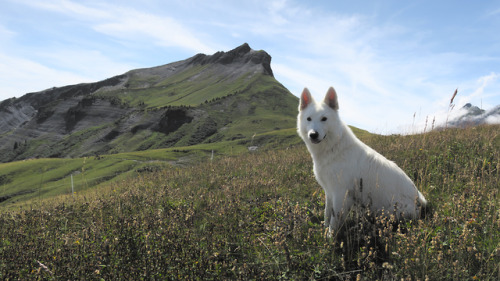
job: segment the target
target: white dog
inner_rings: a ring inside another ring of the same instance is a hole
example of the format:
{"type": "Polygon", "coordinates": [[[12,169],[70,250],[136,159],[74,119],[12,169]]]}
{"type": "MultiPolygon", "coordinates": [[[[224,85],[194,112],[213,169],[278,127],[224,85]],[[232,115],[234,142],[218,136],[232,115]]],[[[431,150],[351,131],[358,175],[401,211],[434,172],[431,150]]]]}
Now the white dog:
{"type": "Polygon", "coordinates": [[[323,102],[315,102],[307,88],[303,90],[300,101],[298,119],[298,133],[305,143],[313,159],[315,177],[326,193],[325,216],[325,226],[329,227],[330,231],[338,229],[350,208],[355,204],[359,204],[368,208],[376,215],[386,215],[395,214],[396,218],[415,218],[419,216],[421,208],[428,203],[410,179],[395,163],[390,161],[357,139],[350,129],[341,121],[338,113],[339,109],[337,95],[334,89],[330,86],[323,102]]]}

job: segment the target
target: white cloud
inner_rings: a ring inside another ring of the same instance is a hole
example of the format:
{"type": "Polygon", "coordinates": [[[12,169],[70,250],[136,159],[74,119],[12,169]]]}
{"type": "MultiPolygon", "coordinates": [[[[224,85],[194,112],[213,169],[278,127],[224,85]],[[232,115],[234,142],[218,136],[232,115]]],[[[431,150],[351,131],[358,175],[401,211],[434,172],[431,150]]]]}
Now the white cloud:
{"type": "Polygon", "coordinates": [[[43,90],[55,86],[62,86],[70,84],[74,84],[88,81],[88,77],[83,77],[72,72],[67,72],[49,68],[43,65],[33,61],[21,58],[7,56],[0,54],[0,83],[2,85],[2,92],[0,92],[0,101],[14,96],[18,97],[26,93],[43,90]]]}
{"type": "Polygon", "coordinates": [[[500,15],[500,9],[495,9],[497,10],[493,10],[486,13],[486,17],[496,17],[499,13],[500,15]]]}
{"type": "Polygon", "coordinates": [[[301,94],[302,90],[306,87],[314,94],[315,98],[319,97],[320,93],[325,93],[329,86],[332,86],[330,82],[325,80],[321,77],[314,75],[314,73],[308,73],[306,69],[302,68],[297,64],[300,67],[292,69],[287,65],[278,63],[274,63],[272,66],[276,77],[279,81],[286,82],[288,89],[294,94],[298,96],[301,94]]]}
{"type": "Polygon", "coordinates": [[[397,77],[404,75],[401,70],[408,71],[399,65],[400,61],[396,62],[384,60],[382,52],[373,46],[373,42],[391,37],[395,33],[402,33],[403,29],[393,26],[372,28],[372,19],[355,15],[342,16],[333,14],[327,15],[319,15],[317,11],[288,19],[289,24],[284,27],[280,26],[276,27],[268,22],[260,22],[254,26],[260,27],[269,25],[271,28],[250,28],[262,36],[271,36],[278,33],[281,38],[287,38],[284,48],[275,48],[273,66],[275,76],[291,90],[293,94],[299,95],[304,87],[308,87],[316,99],[322,99],[328,86],[334,86],[339,94],[343,117],[348,123],[367,127],[372,130],[387,131],[397,115],[406,114],[410,118],[409,100],[418,100],[418,97],[412,98],[407,91],[404,96],[398,88],[402,84],[395,85],[397,77]]]}
{"type": "MultiPolygon", "coordinates": [[[[486,116],[485,123],[490,124],[500,124],[500,114],[496,114],[498,115],[491,115],[487,117],[486,116]]],[[[498,111],[498,106],[497,109],[498,111]]]]}
{"type": "Polygon", "coordinates": [[[178,47],[187,49],[196,52],[200,52],[211,53],[216,51],[211,48],[205,43],[199,40],[200,36],[172,17],[152,13],[142,12],[136,9],[120,6],[120,4],[93,4],[84,5],[71,1],[61,0],[56,2],[36,1],[26,1],[25,4],[33,7],[59,13],[72,18],[76,18],[84,24],[88,24],[96,31],[111,37],[133,41],[149,41],[159,46],[168,47],[178,47]]]}
{"type": "Polygon", "coordinates": [[[15,35],[15,32],[12,31],[5,27],[6,26],[0,25],[0,37],[4,43],[6,39],[7,40],[11,38],[15,35]]]}
{"type": "Polygon", "coordinates": [[[99,19],[107,19],[110,15],[110,9],[102,9],[102,7],[95,8],[86,6],[72,1],[63,0],[45,1],[18,0],[17,2],[22,4],[33,8],[55,12],[69,16],[74,17],[78,17],[81,19],[86,19],[87,21],[91,21],[99,19]]]}
{"type": "Polygon", "coordinates": [[[159,46],[170,47],[178,47],[187,49],[194,52],[211,53],[216,51],[199,40],[197,35],[193,34],[189,29],[174,19],[169,17],[160,17],[154,15],[126,9],[119,9],[118,15],[109,18],[101,23],[95,24],[93,28],[97,31],[112,37],[116,37],[129,40],[150,40],[159,46]]]}
{"type": "Polygon", "coordinates": [[[39,91],[56,86],[56,87],[74,84],[99,81],[125,72],[133,68],[132,66],[114,61],[95,50],[70,49],[53,49],[49,51],[45,50],[40,51],[37,56],[38,61],[29,58],[25,58],[18,56],[13,56],[0,53],[0,85],[2,85],[0,96],[0,101],[12,97],[20,97],[26,93],[39,91]],[[45,63],[38,62],[43,60],[45,63]]]}
{"type": "Polygon", "coordinates": [[[286,0],[278,0],[276,1],[271,1],[268,7],[268,10],[270,14],[271,18],[271,22],[278,25],[282,25],[288,23],[288,21],[281,13],[284,9],[286,4],[286,0]]]}
{"type": "Polygon", "coordinates": [[[115,61],[97,50],[79,49],[63,49],[65,48],[54,51],[44,51],[39,53],[38,56],[46,61],[50,62],[50,68],[57,69],[61,71],[66,71],[72,73],[77,73],[82,77],[86,77],[85,81],[97,81],[108,78],[112,76],[121,74],[134,68],[133,65],[115,61]]]}

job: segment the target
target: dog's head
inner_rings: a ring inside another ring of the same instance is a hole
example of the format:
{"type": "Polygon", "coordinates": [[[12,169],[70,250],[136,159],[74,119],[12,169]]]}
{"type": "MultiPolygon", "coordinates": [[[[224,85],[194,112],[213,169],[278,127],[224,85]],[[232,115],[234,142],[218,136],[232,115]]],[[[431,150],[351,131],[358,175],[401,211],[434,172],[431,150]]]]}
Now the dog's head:
{"type": "Polygon", "coordinates": [[[315,102],[307,88],[304,89],[301,95],[299,107],[298,121],[298,133],[306,143],[318,144],[328,138],[334,138],[338,137],[339,131],[338,103],[337,94],[332,86],[328,90],[323,102],[315,102]]]}

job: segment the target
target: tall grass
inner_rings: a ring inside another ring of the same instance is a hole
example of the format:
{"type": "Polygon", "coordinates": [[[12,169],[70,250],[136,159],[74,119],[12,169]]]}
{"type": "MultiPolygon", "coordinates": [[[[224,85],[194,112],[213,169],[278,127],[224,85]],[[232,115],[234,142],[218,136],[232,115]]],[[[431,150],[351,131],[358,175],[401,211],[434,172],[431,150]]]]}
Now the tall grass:
{"type": "Polygon", "coordinates": [[[281,150],[270,150],[233,157],[226,157],[184,168],[172,167],[149,173],[71,198],[65,197],[29,210],[0,214],[0,278],[6,280],[70,279],[101,280],[162,280],[181,279],[194,280],[229,279],[392,280],[497,280],[500,274],[500,214],[499,210],[500,146],[499,125],[464,129],[453,129],[413,136],[367,137],[364,141],[397,163],[411,176],[433,206],[434,211],[422,220],[396,223],[388,219],[374,219],[363,212],[352,212],[351,219],[335,239],[329,238],[321,222],[324,208],[324,194],[313,177],[311,159],[303,145],[281,150]]]}

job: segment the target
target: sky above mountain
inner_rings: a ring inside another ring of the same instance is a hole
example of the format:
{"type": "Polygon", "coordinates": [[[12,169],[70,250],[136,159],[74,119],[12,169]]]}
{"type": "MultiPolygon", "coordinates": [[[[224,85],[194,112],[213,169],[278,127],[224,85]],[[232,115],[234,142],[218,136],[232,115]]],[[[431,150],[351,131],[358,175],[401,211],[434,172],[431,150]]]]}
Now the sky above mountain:
{"type": "Polygon", "coordinates": [[[263,1],[193,1],[189,0],[97,1],[56,0],[52,1],[0,0],[0,101],[56,86],[98,81],[136,68],[151,67],[185,59],[199,53],[212,54],[218,51],[228,51],[246,42],[254,49],[267,51],[272,57],[271,66],[276,78],[295,95],[299,95],[304,87],[308,87],[316,99],[322,99],[329,86],[334,86],[339,96],[341,115],[346,123],[377,133],[408,133],[424,127],[435,119],[438,124],[454,113],[449,106],[453,92],[458,88],[458,93],[454,100],[457,109],[468,102],[487,110],[500,103],[500,1],[295,1],[291,0],[263,1]]]}

